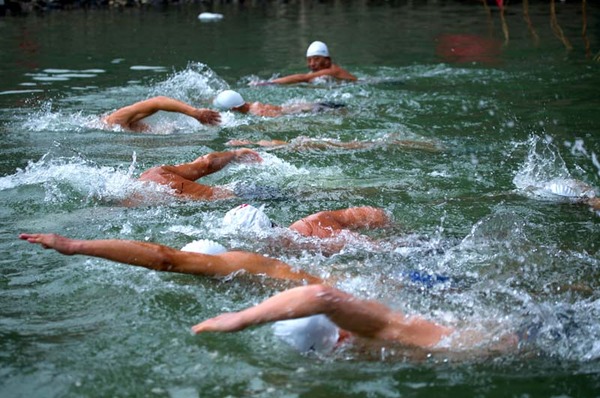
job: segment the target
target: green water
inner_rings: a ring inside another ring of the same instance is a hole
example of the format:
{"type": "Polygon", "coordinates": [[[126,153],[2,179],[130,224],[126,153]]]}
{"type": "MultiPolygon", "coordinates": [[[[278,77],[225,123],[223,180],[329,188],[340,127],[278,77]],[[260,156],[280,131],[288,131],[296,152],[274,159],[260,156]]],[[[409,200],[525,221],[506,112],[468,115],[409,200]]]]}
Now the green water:
{"type": "Polygon", "coordinates": [[[356,2],[216,5],[211,11],[224,13],[223,21],[205,24],[196,18],[204,6],[59,12],[0,20],[0,287],[0,395],[8,397],[153,396],[185,397],[226,396],[597,396],[600,389],[599,216],[584,205],[571,203],[543,190],[554,178],[574,178],[600,188],[599,86],[600,7],[587,1],[587,36],[583,37],[581,2],[556,2],[557,20],[572,50],[551,29],[550,5],[540,1],[530,3],[532,34],[524,18],[522,3],[510,4],[505,15],[509,36],[506,42],[498,10],[487,11],[480,2],[356,2]],[[18,232],[52,232],[85,239],[119,238],[152,241],[179,248],[193,239],[212,238],[227,246],[269,254],[315,274],[336,276],[340,289],[449,324],[468,324],[494,334],[536,325],[539,336],[516,352],[464,356],[451,354],[420,359],[397,347],[373,350],[349,347],[324,356],[300,355],[275,338],[268,325],[234,334],[191,336],[189,326],[222,312],[246,308],[288,287],[282,283],[237,276],[225,281],[150,271],[85,257],[66,257],[17,240],[18,232]],[[128,208],[113,205],[138,186],[130,179],[156,164],[184,162],[211,151],[226,150],[229,139],[284,139],[296,144],[284,149],[258,149],[265,161],[259,166],[234,165],[205,179],[209,184],[274,186],[279,195],[252,198],[280,226],[320,210],[357,205],[381,206],[392,214],[397,225],[368,233],[380,243],[376,248],[352,244],[335,256],[280,246],[281,230],[266,237],[225,232],[219,219],[240,200],[206,203],[165,200],[159,204],[128,208]],[[224,113],[221,127],[204,127],[182,116],[159,114],[150,118],[155,134],[138,134],[102,129],[97,116],[153,95],[167,95],[204,107],[217,92],[229,86],[249,100],[276,104],[327,101],[346,104],[344,110],[268,119],[224,113]],[[249,87],[249,81],[305,71],[304,51],[316,39],[327,42],[334,60],[359,77],[359,83],[249,87]],[[302,148],[299,138],[374,141],[374,147],[353,150],[302,148]],[[412,271],[447,275],[455,282],[430,287],[406,276],[412,271]],[[414,141],[437,149],[392,145],[392,140],[414,141]]]}

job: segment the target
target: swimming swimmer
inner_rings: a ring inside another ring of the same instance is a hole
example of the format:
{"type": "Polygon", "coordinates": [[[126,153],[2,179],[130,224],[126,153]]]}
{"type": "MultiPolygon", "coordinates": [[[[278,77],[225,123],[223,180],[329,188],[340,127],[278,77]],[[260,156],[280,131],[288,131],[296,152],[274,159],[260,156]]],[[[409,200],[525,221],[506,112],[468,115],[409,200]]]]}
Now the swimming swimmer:
{"type": "MultiPolygon", "coordinates": [[[[283,262],[258,254],[240,251],[229,251],[223,246],[211,241],[196,241],[185,246],[180,250],[154,243],[114,239],[104,240],[74,240],[55,234],[37,234],[21,233],[18,238],[40,245],[46,249],[53,249],[62,254],[69,255],[77,254],[103,258],[114,261],[161,271],[214,276],[225,276],[240,270],[244,270],[252,274],[262,274],[278,279],[305,280],[315,284],[322,280],[302,271],[296,271],[283,262]]],[[[383,210],[369,207],[354,208],[316,213],[292,224],[289,228],[305,236],[328,237],[340,233],[345,228],[370,228],[385,225],[388,221],[388,216],[383,210]]],[[[262,210],[250,205],[242,205],[233,209],[224,216],[223,223],[227,227],[246,230],[254,230],[272,228],[273,224],[262,210]]]]}
{"type": "Polygon", "coordinates": [[[353,207],[343,209],[320,211],[294,222],[286,228],[275,223],[264,213],[263,205],[258,208],[248,204],[243,204],[229,211],[223,219],[223,226],[227,229],[244,233],[250,232],[257,233],[263,237],[267,237],[266,242],[269,243],[265,249],[266,253],[273,249],[272,255],[279,255],[283,247],[319,252],[324,255],[331,255],[340,252],[351,242],[375,248],[378,244],[367,236],[357,231],[386,227],[391,225],[391,218],[384,209],[369,206],[353,207]],[[279,228],[273,239],[269,239],[270,231],[275,227],[279,228]],[[280,233],[283,228],[294,233],[280,233]],[[298,235],[305,238],[320,238],[318,239],[299,239],[298,235]]]}
{"type": "MultiPolygon", "coordinates": [[[[469,349],[482,344],[487,337],[472,330],[457,330],[452,327],[439,324],[418,315],[408,316],[401,312],[393,310],[376,301],[361,299],[332,287],[321,284],[315,284],[293,288],[282,292],[257,305],[239,312],[225,313],[192,326],[192,332],[196,334],[208,332],[231,332],[240,331],[252,326],[273,322],[307,317],[322,314],[338,326],[340,333],[373,341],[399,343],[405,346],[441,351],[451,349],[462,350],[469,349]]],[[[508,334],[493,342],[499,348],[514,348],[518,342],[513,335],[508,334]]],[[[321,335],[328,340],[332,339],[331,331],[327,331],[321,335]]],[[[331,349],[331,343],[324,344],[326,349],[331,349]]]]}
{"type": "Polygon", "coordinates": [[[328,77],[340,81],[355,82],[357,78],[344,69],[332,62],[328,48],[326,44],[320,41],[314,41],[308,48],[306,54],[307,65],[311,72],[304,74],[296,74],[278,78],[265,82],[251,83],[251,85],[280,84],[286,84],[307,83],[321,77],[328,77]]]}
{"type": "Polygon", "coordinates": [[[109,126],[118,125],[128,130],[136,132],[146,132],[150,130],[149,126],[141,121],[148,117],[159,111],[163,111],[180,113],[194,118],[203,124],[210,125],[215,125],[221,122],[219,113],[208,109],[195,108],[188,104],[165,96],[158,96],[132,104],[117,110],[106,116],[101,120],[109,126]]]}
{"type": "Polygon", "coordinates": [[[249,149],[244,148],[239,150],[220,152],[215,152],[204,155],[191,162],[177,165],[164,165],[151,168],[141,174],[138,180],[143,181],[151,181],[168,187],[172,189],[172,195],[179,197],[196,200],[215,200],[229,198],[237,196],[231,190],[221,187],[214,187],[197,183],[196,180],[220,170],[232,162],[239,162],[248,163],[261,162],[262,160],[258,153],[249,149]]]}
{"type": "Polygon", "coordinates": [[[294,114],[306,112],[321,112],[326,109],[336,109],[345,106],[341,104],[323,103],[301,103],[282,106],[261,103],[259,102],[246,102],[238,92],[231,90],[225,90],[217,95],[217,97],[213,100],[213,104],[216,108],[224,111],[229,110],[245,114],[250,114],[265,117],[276,117],[288,114],[294,114]]]}
{"type": "MultiPolygon", "coordinates": [[[[341,209],[321,211],[303,218],[291,224],[288,228],[305,237],[329,238],[338,236],[343,233],[352,235],[352,231],[384,227],[390,224],[390,218],[384,209],[366,206],[341,209]]],[[[263,207],[258,208],[248,204],[242,204],[227,212],[222,223],[227,227],[244,231],[251,230],[260,231],[271,228],[275,225],[264,212],[263,207]]]]}

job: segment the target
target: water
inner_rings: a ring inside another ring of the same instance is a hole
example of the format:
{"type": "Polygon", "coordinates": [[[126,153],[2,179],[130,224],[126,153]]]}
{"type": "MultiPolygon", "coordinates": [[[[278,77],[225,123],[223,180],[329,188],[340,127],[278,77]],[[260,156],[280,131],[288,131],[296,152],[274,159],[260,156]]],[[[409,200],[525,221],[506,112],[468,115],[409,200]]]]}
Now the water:
{"type": "Polygon", "coordinates": [[[593,58],[600,50],[599,7],[587,1],[587,32],[583,38],[581,3],[556,3],[557,19],[568,44],[553,33],[549,4],[531,1],[529,12],[534,35],[523,17],[523,3],[511,4],[505,15],[509,36],[506,42],[499,13],[476,2],[309,3],[190,6],[144,9],[75,11],[0,20],[0,127],[2,155],[0,162],[0,262],[1,395],[6,396],[329,396],[550,395],[593,396],[599,391],[599,214],[563,195],[576,188],[552,189],[556,180],[577,179],[597,190],[600,186],[598,64],[593,58]],[[234,334],[191,336],[189,326],[220,312],[246,308],[288,286],[239,276],[224,281],[156,272],[85,257],[67,257],[17,241],[18,232],[54,232],[85,239],[119,238],[158,242],[179,248],[194,239],[211,238],[225,245],[269,254],[316,274],[338,276],[338,287],[362,297],[378,299],[407,313],[422,313],[441,322],[484,329],[493,334],[530,327],[538,336],[516,353],[452,355],[421,358],[401,348],[342,350],[323,357],[297,355],[274,337],[270,326],[234,334]],[[188,161],[213,150],[225,150],[230,139],[283,139],[296,144],[284,149],[259,149],[265,161],[259,166],[234,165],[206,179],[209,184],[256,184],[278,188],[280,196],[256,200],[279,225],[286,225],[315,211],[357,205],[382,206],[392,214],[397,226],[368,233],[381,244],[377,249],[356,242],[334,257],[280,246],[281,230],[265,237],[235,235],[220,228],[220,219],[238,200],[194,204],[163,198],[158,204],[126,208],[115,204],[132,192],[149,189],[130,179],[153,165],[188,161]],[[307,101],[345,102],[346,110],[270,119],[224,114],[221,127],[206,127],[179,115],[159,114],[150,118],[155,134],[136,134],[101,128],[97,116],[146,97],[164,94],[205,107],[215,93],[230,86],[250,100],[279,104],[307,101]],[[327,42],[335,60],[362,79],[356,84],[249,88],[249,81],[304,71],[304,48],[315,38],[327,42]],[[374,147],[354,150],[305,148],[299,138],[375,141],[374,147]],[[437,273],[451,279],[431,286],[409,279],[410,272],[437,273]],[[206,23],[196,20],[201,11],[222,12],[221,22],[206,23]],[[425,148],[389,144],[393,139],[417,141],[425,148]]]}

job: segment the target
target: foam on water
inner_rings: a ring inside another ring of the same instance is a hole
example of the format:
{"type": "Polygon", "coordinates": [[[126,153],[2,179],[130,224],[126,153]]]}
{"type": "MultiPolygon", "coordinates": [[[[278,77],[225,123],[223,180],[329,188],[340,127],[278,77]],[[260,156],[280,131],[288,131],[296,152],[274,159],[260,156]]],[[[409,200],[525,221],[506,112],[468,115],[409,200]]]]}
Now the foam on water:
{"type": "Polygon", "coordinates": [[[98,126],[102,125],[100,118],[96,115],[86,115],[81,111],[71,113],[60,110],[55,110],[56,106],[53,101],[47,101],[42,103],[39,109],[25,116],[23,121],[22,128],[32,132],[62,132],[67,131],[76,132],[80,132],[91,126],[98,126]]]}
{"type": "Polygon", "coordinates": [[[50,152],[37,161],[30,161],[24,169],[18,169],[16,173],[8,176],[0,177],[0,191],[8,190],[30,185],[42,187],[46,193],[45,201],[54,203],[72,200],[73,195],[79,196],[88,200],[120,201],[128,198],[135,193],[167,193],[169,189],[158,185],[139,182],[132,179],[132,173],[135,166],[135,159],[127,171],[123,170],[98,166],[90,161],[78,156],[68,158],[64,157],[54,157],[50,152]]]}

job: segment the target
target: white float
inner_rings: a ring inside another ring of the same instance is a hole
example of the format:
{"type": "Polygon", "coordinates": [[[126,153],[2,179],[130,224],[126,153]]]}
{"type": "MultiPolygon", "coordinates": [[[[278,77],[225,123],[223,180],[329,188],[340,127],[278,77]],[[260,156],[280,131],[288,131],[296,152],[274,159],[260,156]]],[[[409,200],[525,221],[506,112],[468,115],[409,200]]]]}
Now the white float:
{"type": "Polygon", "coordinates": [[[203,12],[198,15],[198,19],[202,21],[217,21],[223,19],[223,14],[215,13],[203,12]]]}

